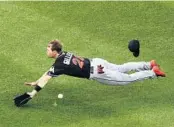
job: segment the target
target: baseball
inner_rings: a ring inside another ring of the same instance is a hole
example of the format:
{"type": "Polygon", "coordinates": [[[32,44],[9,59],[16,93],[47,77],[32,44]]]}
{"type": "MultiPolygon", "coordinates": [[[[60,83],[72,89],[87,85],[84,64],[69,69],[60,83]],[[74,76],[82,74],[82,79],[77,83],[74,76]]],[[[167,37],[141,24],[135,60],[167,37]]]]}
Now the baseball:
{"type": "Polygon", "coordinates": [[[63,94],[58,94],[58,98],[61,99],[63,98],[63,94]]]}

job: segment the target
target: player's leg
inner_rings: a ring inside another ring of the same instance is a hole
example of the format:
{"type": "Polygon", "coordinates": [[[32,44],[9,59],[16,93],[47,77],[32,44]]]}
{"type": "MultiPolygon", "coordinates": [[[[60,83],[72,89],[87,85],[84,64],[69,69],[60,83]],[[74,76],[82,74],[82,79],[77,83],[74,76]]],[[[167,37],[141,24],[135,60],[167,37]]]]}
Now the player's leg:
{"type": "Polygon", "coordinates": [[[154,60],[153,60],[149,62],[129,62],[121,65],[117,65],[112,63],[107,62],[106,65],[107,69],[114,70],[124,73],[126,73],[130,71],[135,71],[137,72],[145,70],[151,70],[154,66],[158,66],[154,60]]]}
{"type": "Polygon", "coordinates": [[[93,70],[91,74],[90,75],[90,79],[96,80],[100,82],[105,84],[116,85],[123,85],[127,84],[140,80],[148,79],[158,77],[156,76],[160,76],[165,77],[165,73],[161,71],[159,67],[158,66],[154,66],[152,70],[146,70],[138,72],[132,74],[128,74],[120,72],[116,70],[112,70],[107,68],[107,64],[105,60],[98,58],[94,58],[96,59],[92,59],[91,64],[91,66],[93,70]]]}
{"type": "Polygon", "coordinates": [[[146,79],[155,78],[156,76],[155,72],[152,70],[147,70],[134,73],[129,75],[129,74],[122,73],[118,71],[113,71],[105,69],[104,68],[104,73],[102,74],[95,73],[92,75],[91,75],[90,79],[96,80],[101,83],[111,85],[124,85],[137,81],[146,79]]]}
{"type": "Polygon", "coordinates": [[[129,75],[130,74],[126,74],[119,71],[115,69],[110,70],[112,69],[109,68],[108,70],[108,62],[105,60],[98,58],[94,58],[96,59],[92,59],[91,63],[91,67],[93,67],[93,71],[91,72],[94,72],[90,75],[90,79],[93,79],[98,81],[102,83],[113,85],[123,85],[139,80],[143,80],[148,78],[152,78],[156,77],[156,75],[154,71],[153,70],[149,70],[137,72],[129,75]],[[103,67],[99,68],[99,66],[100,65],[103,67]],[[103,72],[103,73],[99,73],[99,71],[100,70],[100,72],[103,72]],[[103,71],[101,71],[100,69],[103,69],[103,71]]]}
{"type": "Polygon", "coordinates": [[[131,71],[138,71],[136,72],[140,71],[145,70],[150,70],[151,69],[150,64],[150,62],[131,62],[125,63],[121,65],[119,65],[113,64],[108,62],[107,67],[107,69],[112,70],[118,71],[124,73],[131,71]]]}

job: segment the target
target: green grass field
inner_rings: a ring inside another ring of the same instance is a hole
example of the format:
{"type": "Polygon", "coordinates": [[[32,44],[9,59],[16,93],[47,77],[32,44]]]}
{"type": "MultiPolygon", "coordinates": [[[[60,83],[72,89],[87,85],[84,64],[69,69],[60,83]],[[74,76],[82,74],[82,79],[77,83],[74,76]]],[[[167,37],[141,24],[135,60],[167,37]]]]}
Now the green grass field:
{"type": "Polygon", "coordinates": [[[174,57],[174,2],[0,2],[0,99],[0,127],[93,127],[174,127],[174,57]],[[32,90],[32,88],[23,85],[24,82],[37,80],[52,64],[55,61],[46,57],[46,47],[48,42],[54,39],[59,39],[63,42],[64,50],[71,51],[78,55],[93,58],[98,57],[103,58],[111,62],[119,64],[132,61],[148,61],[154,58],[158,62],[166,73],[167,77],[133,83],[126,86],[112,86],[102,85],[94,81],[85,80],[66,76],[61,76],[50,81],[46,87],[34,98],[26,106],[19,108],[15,107],[13,103],[13,98],[16,94],[20,94],[32,90]],[[132,39],[139,39],[141,42],[141,52],[140,57],[136,58],[127,50],[128,41],[132,39]],[[64,94],[63,100],[56,99],[59,92],[64,94]],[[57,106],[53,105],[57,102],[57,106]]]}

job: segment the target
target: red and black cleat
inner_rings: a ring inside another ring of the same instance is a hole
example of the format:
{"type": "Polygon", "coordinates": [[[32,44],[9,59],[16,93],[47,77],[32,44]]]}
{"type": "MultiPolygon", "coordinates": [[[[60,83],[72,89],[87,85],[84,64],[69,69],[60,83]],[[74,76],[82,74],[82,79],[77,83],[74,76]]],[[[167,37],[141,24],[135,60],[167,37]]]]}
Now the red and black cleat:
{"type": "Polygon", "coordinates": [[[156,75],[157,76],[166,77],[165,73],[163,71],[162,72],[158,66],[154,66],[152,69],[153,71],[156,75]]]}

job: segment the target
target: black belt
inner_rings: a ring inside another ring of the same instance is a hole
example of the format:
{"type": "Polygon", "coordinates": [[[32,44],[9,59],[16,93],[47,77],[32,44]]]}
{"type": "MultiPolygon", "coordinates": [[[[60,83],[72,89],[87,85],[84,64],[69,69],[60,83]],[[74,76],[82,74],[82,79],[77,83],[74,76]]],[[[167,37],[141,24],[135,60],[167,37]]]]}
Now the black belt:
{"type": "Polygon", "coordinates": [[[93,74],[94,72],[94,68],[95,67],[91,66],[92,59],[89,59],[90,63],[90,73],[93,74]]]}

